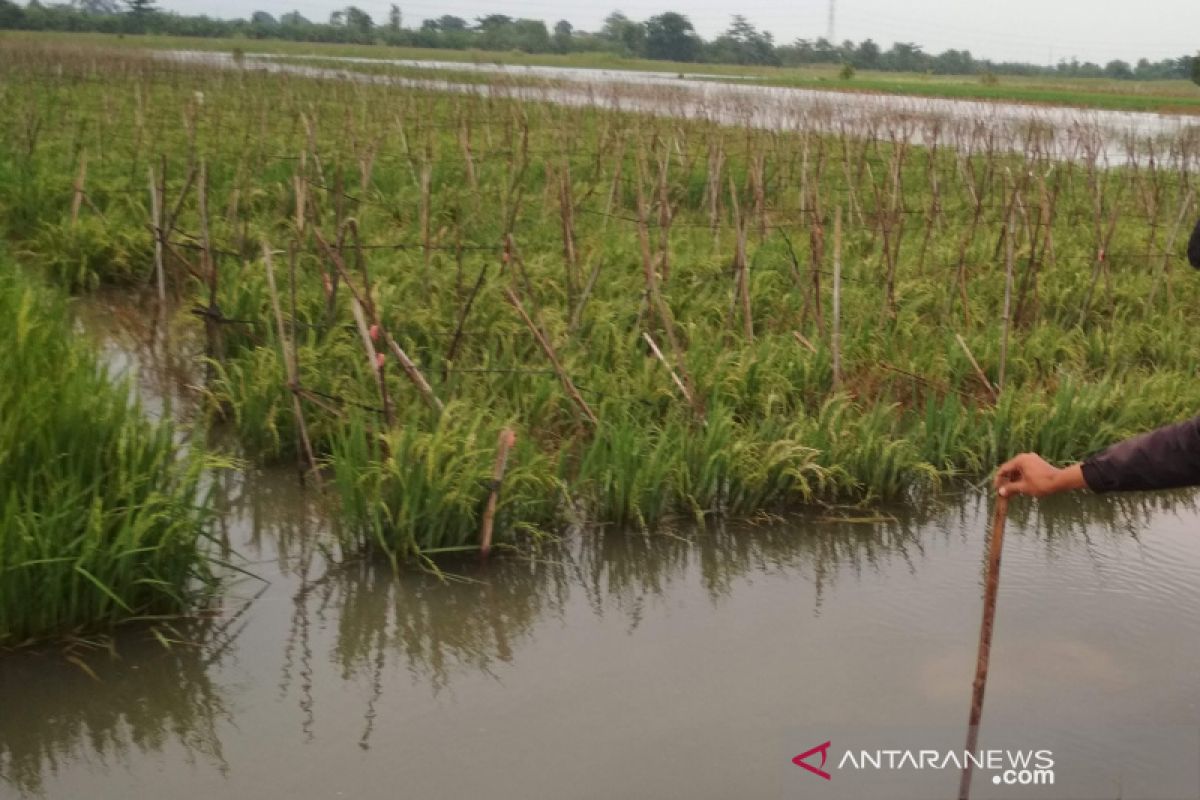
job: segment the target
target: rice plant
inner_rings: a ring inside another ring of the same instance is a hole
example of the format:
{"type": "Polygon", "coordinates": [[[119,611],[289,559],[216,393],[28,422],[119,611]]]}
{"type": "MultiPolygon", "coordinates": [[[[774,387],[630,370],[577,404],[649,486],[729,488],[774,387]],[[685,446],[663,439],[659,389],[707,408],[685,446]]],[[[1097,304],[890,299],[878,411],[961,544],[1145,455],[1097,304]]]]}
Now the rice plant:
{"type": "Polygon", "coordinates": [[[0,648],[32,640],[102,630],[127,620],[156,618],[185,612],[211,579],[202,539],[207,518],[202,480],[206,461],[198,452],[179,452],[172,424],[148,422],[126,383],[111,379],[88,346],[75,338],[64,301],[35,283],[22,279],[8,261],[0,278],[0,346],[6,355],[0,363],[0,483],[0,648]]]}
{"type": "Polygon", "coordinates": [[[207,418],[231,429],[250,460],[297,460],[314,481],[330,476],[345,549],[381,551],[396,560],[475,547],[493,488],[499,542],[583,518],[649,529],[669,518],[749,514],[819,503],[876,502],[936,491],[956,478],[979,478],[1012,453],[1034,448],[1057,460],[1075,459],[1124,435],[1191,414],[1200,402],[1199,284],[1177,264],[1196,203],[1194,133],[1116,136],[1088,125],[1032,125],[998,116],[961,119],[769,101],[752,110],[714,98],[703,108],[670,86],[628,86],[586,96],[530,86],[416,87],[373,69],[273,74],[234,63],[181,62],[137,50],[27,43],[1,42],[0,199],[4,230],[22,264],[71,289],[161,281],[163,300],[208,340],[207,418]],[[517,441],[500,484],[494,484],[499,431],[511,428],[517,441]]]}

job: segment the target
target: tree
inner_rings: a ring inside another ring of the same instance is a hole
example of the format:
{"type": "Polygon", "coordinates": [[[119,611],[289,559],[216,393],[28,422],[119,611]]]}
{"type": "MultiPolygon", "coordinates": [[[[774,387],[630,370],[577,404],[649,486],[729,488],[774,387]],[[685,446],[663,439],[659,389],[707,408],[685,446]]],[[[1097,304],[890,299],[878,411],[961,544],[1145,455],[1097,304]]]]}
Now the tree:
{"type": "Polygon", "coordinates": [[[1118,59],[1108,62],[1104,68],[1104,73],[1107,77],[1119,79],[1129,79],[1133,78],[1133,70],[1127,62],[1118,59]]]}
{"type": "Polygon", "coordinates": [[[277,25],[277,21],[269,12],[261,11],[254,11],[251,16],[250,21],[252,25],[261,27],[272,28],[277,25]]]}
{"type": "Polygon", "coordinates": [[[70,7],[84,14],[109,15],[120,13],[120,4],[114,0],[72,0],[70,7]]]}
{"type": "Polygon", "coordinates": [[[554,32],[553,36],[555,47],[559,52],[565,53],[571,50],[573,32],[573,27],[569,21],[564,19],[558,21],[554,27],[554,32]]]}
{"type": "MultiPolygon", "coordinates": [[[[130,32],[140,34],[146,32],[150,20],[157,15],[158,9],[154,4],[154,0],[124,0],[129,11],[125,16],[125,27],[130,32]]],[[[35,9],[35,0],[31,0],[26,10],[27,14],[35,9]]]]}
{"type": "Polygon", "coordinates": [[[603,39],[615,44],[627,55],[640,55],[644,54],[645,36],[645,26],[640,23],[634,22],[619,11],[614,11],[606,19],[599,35],[603,39]]]}
{"type": "Polygon", "coordinates": [[[1198,55],[1190,59],[1190,75],[1192,80],[1198,85],[1200,85],[1200,53],[1198,55]]]}
{"type": "Polygon", "coordinates": [[[514,21],[511,17],[500,14],[491,14],[486,16],[477,18],[478,28],[483,31],[495,31],[512,26],[514,21]]]}
{"type": "Polygon", "coordinates": [[[391,4],[389,9],[388,28],[393,32],[399,32],[402,27],[402,15],[400,7],[395,4],[391,4]]]}
{"type": "Polygon", "coordinates": [[[158,10],[154,3],[154,0],[125,0],[129,13],[136,17],[143,18],[150,15],[158,10]]]}
{"type": "Polygon", "coordinates": [[[691,22],[686,16],[673,12],[665,12],[647,20],[645,24],[646,35],[645,44],[646,57],[653,59],[690,62],[695,61],[700,49],[700,41],[691,22]]]}
{"type": "Polygon", "coordinates": [[[422,29],[428,31],[439,31],[445,33],[457,33],[466,32],[469,28],[469,24],[466,19],[451,15],[444,15],[436,19],[427,19],[422,22],[422,29]]]}
{"type": "Polygon", "coordinates": [[[711,53],[716,56],[713,60],[746,64],[766,64],[775,65],[779,63],[779,58],[776,54],[772,35],[758,30],[743,16],[739,14],[733,16],[729,30],[713,43],[711,53]]]}
{"type": "Polygon", "coordinates": [[[0,0],[0,28],[9,29],[17,29],[21,27],[24,16],[24,11],[21,6],[7,0],[0,0]]]}
{"type": "Polygon", "coordinates": [[[853,62],[856,67],[863,69],[877,69],[879,65],[881,54],[881,49],[872,39],[866,39],[857,46],[853,59],[853,62]]]}

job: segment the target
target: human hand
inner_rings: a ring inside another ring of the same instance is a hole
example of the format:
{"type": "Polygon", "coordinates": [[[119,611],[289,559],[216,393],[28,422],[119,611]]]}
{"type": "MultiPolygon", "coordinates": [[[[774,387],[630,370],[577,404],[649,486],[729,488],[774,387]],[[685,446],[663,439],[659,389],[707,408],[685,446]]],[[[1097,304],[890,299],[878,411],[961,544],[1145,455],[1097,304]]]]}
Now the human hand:
{"type": "Polygon", "coordinates": [[[1054,467],[1038,455],[1033,453],[1024,453],[1003,464],[997,471],[994,481],[995,487],[1003,498],[1022,494],[1034,497],[1042,497],[1058,493],[1082,488],[1086,485],[1082,473],[1081,466],[1077,464],[1063,469],[1054,467]]]}

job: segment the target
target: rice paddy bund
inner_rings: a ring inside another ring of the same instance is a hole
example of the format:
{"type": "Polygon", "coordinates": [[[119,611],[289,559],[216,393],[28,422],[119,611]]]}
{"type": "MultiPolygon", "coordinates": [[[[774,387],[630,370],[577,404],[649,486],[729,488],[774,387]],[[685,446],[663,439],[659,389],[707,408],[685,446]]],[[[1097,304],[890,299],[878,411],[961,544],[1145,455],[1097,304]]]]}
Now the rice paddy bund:
{"type": "MultiPolygon", "coordinates": [[[[376,551],[394,562],[517,542],[579,522],[651,528],[672,517],[750,516],[808,504],[872,502],[933,491],[950,479],[983,477],[1006,456],[1031,448],[1053,459],[1072,459],[1121,437],[1186,415],[1200,404],[1196,326],[1200,289],[1180,265],[1187,223],[1195,209],[1193,140],[1130,142],[1128,164],[1111,166],[1085,147],[1072,159],[1052,159],[1044,142],[1056,133],[1028,126],[1017,149],[961,124],[940,139],[933,124],[914,145],[911,119],[898,115],[856,129],[776,131],[627,113],[618,101],[586,108],[173,63],[136,51],[28,45],[5,39],[0,68],[0,220],[16,263],[74,293],[105,287],[148,288],[177,329],[197,330],[208,348],[199,386],[205,422],[233,431],[240,456],[254,463],[297,462],[309,487],[334,502],[342,552],[376,551]]],[[[18,345],[5,402],[5,454],[25,445],[28,427],[10,423],[9,407],[31,414],[57,393],[50,340],[18,345]]],[[[146,487],[122,503],[166,531],[196,528],[194,504],[146,487]]],[[[77,473],[84,486],[105,473],[72,440],[26,461],[31,470],[77,473]]],[[[60,552],[23,552],[18,526],[6,523],[0,535],[6,575],[40,575],[60,552]]],[[[155,453],[121,463],[134,487],[164,470],[170,436],[159,431],[155,453]]],[[[193,535],[175,572],[135,580],[175,597],[195,566],[193,535]]],[[[21,638],[29,622],[4,616],[22,589],[6,578],[0,596],[0,638],[21,638]]],[[[110,598],[110,606],[66,610],[56,624],[140,606],[110,598]]],[[[28,489],[36,497],[66,495],[46,483],[28,489]]],[[[119,561],[119,536],[103,534],[119,561]]]]}

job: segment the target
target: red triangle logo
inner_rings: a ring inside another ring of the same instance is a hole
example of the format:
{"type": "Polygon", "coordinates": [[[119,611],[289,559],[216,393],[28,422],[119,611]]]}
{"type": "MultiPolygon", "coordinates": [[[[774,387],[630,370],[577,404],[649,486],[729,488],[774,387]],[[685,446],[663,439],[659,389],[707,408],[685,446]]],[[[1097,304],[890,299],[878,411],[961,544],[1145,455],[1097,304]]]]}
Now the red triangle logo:
{"type": "Polygon", "coordinates": [[[805,752],[798,755],[792,759],[792,763],[827,780],[831,780],[831,775],[822,768],[826,765],[828,750],[831,745],[831,740],[826,742],[805,752]],[[805,760],[820,752],[820,767],[814,767],[805,760]]]}

